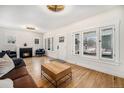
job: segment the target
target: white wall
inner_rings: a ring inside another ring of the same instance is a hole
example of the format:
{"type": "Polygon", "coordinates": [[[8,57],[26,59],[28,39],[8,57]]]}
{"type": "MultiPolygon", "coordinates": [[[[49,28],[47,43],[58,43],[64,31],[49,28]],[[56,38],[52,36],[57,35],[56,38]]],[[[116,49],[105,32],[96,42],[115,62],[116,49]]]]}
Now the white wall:
{"type": "Polygon", "coordinates": [[[18,48],[24,47],[24,43],[27,43],[27,47],[29,47],[33,48],[33,56],[35,51],[35,50],[39,48],[42,48],[42,39],[43,37],[41,33],[37,33],[28,31],[25,31],[21,29],[7,28],[0,27],[0,51],[9,49],[12,50],[16,50],[16,52],[18,48]],[[15,45],[11,45],[7,43],[7,38],[8,36],[12,36],[16,37],[16,44],[15,45]],[[39,38],[40,39],[40,43],[38,45],[34,44],[34,40],[35,38],[39,38]]]}
{"type": "Polygon", "coordinates": [[[86,19],[76,23],[74,23],[69,26],[64,27],[60,29],[58,29],[54,31],[49,32],[44,34],[44,38],[51,37],[53,36],[55,40],[54,46],[55,50],[54,52],[50,51],[47,51],[48,56],[52,56],[53,57],[58,58],[57,53],[58,51],[56,49],[58,37],[56,36],[65,34],[66,42],[65,40],[66,48],[62,51],[66,51],[66,61],[69,62],[80,65],[84,67],[90,68],[95,70],[103,72],[114,75],[122,77],[124,77],[124,42],[123,44],[124,36],[124,8],[122,5],[111,10],[103,12],[103,13],[97,15],[86,19]],[[101,60],[94,60],[80,56],[78,56],[72,55],[72,33],[74,32],[83,31],[85,29],[93,28],[103,26],[107,24],[115,23],[117,19],[118,20],[120,21],[120,35],[119,39],[121,39],[117,42],[120,42],[119,49],[116,50],[120,50],[120,54],[119,63],[121,64],[117,65],[114,65],[102,62],[99,61],[101,60]]]}

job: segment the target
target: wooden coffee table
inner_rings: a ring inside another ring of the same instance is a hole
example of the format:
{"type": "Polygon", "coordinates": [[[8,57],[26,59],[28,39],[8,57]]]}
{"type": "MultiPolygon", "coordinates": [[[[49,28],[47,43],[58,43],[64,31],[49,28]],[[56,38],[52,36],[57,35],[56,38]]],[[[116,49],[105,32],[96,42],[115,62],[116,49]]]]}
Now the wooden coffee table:
{"type": "MultiPolygon", "coordinates": [[[[58,82],[65,77],[67,76],[69,77],[65,80],[63,81],[65,81],[71,78],[72,80],[72,74],[71,67],[65,64],[57,62],[49,62],[51,63],[46,63],[41,65],[41,75],[42,75],[52,84],[56,87],[58,87],[58,82]],[[48,76],[51,78],[50,80],[48,77],[48,76]],[[52,78],[52,82],[51,80],[52,78]],[[45,75],[46,74],[48,75],[45,75]]],[[[63,83],[62,81],[61,83],[63,83]]]]}

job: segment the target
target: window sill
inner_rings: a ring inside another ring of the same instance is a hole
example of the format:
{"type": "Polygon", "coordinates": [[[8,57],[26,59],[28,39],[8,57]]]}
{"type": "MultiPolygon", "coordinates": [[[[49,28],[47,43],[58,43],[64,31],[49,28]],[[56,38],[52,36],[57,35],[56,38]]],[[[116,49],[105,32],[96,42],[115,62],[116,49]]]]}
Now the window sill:
{"type": "Polygon", "coordinates": [[[117,66],[121,65],[120,64],[119,60],[118,62],[113,60],[102,59],[98,59],[100,58],[96,56],[96,57],[89,56],[78,54],[80,55],[73,54],[73,56],[74,56],[78,57],[76,56],[81,57],[85,60],[94,62],[99,63],[108,64],[117,66]]]}

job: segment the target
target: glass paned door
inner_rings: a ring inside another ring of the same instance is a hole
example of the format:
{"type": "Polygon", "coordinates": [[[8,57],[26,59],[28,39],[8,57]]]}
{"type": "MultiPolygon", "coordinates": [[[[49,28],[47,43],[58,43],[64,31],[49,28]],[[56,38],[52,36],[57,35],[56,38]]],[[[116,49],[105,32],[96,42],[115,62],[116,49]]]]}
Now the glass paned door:
{"type": "Polygon", "coordinates": [[[84,32],[83,35],[83,55],[97,56],[96,55],[96,45],[97,47],[96,42],[96,31],[92,31],[88,32],[84,32]]]}
{"type": "Polygon", "coordinates": [[[101,44],[100,49],[100,53],[101,51],[100,56],[102,58],[109,59],[113,59],[114,57],[114,26],[107,26],[109,27],[104,27],[100,29],[100,39],[101,37],[100,44],[101,42],[100,46],[101,44]]]}
{"type": "Polygon", "coordinates": [[[52,36],[51,41],[51,50],[54,51],[54,38],[52,36]]]}
{"type": "Polygon", "coordinates": [[[45,37],[45,49],[47,49],[47,39],[45,37]]]}
{"type": "Polygon", "coordinates": [[[48,50],[50,50],[50,38],[48,38],[48,50]]]}
{"type": "Polygon", "coordinates": [[[75,48],[74,46],[75,50],[75,54],[80,54],[80,34],[75,34],[75,48]]]}

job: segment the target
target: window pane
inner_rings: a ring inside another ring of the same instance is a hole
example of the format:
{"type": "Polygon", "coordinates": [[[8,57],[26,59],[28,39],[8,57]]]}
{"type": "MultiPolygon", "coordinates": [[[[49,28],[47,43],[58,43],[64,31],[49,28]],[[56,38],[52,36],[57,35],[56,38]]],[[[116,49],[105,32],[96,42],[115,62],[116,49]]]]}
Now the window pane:
{"type": "Polygon", "coordinates": [[[87,32],[83,34],[83,54],[88,55],[96,56],[96,31],[92,31],[94,32],[87,32]]]}
{"type": "Polygon", "coordinates": [[[80,45],[79,34],[75,34],[75,54],[79,54],[80,45]]]}
{"type": "Polygon", "coordinates": [[[54,38],[52,36],[52,51],[54,51],[54,38]]]}
{"type": "Polygon", "coordinates": [[[101,43],[102,47],[101,45],[102,49],[102,57],[107,58],[113,58],[113,54],[112,41],[113,35],[112,37],[113,31],[113,29],[112,28],[108,28],[106,29],[102,29],[102,37],[101,38],[102,42],[101,40],[102,45],[101,43]]]}
{"type": "Polygon", "coordinates": [[[47,49],[47,39],[45,39],[45,49],[47,49]]]}
{"type": "Polygon", "coordinates": [[[48,50],[50,50],[50,38],[48,38],[48,50]]]}

